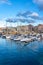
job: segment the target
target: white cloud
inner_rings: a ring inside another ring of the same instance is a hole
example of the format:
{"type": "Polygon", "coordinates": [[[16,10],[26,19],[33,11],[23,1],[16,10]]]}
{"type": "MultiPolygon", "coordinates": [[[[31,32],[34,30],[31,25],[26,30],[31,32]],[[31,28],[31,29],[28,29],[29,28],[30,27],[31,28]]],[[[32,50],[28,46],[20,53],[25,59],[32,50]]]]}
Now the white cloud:
{"type": "Polygon", "coordinates": [[[33,0],[34,3],[37,4],[40,10],[43,10],[43,0],[33,0]]]}
{"type": "Polygon", "coordinates": [[[42,22],[42,19],[37,12],[31,12],[28,17],[28,13],[25,13],[24,15],[24,13],[19,16],[15,16],[14,18],[10,17],[12,18],[4,18],[1,20],[0,21],[0,27],[5,27],[6,26],[6,22],[7,22],[7,26],[11,26],[14,27],[21,24],[22,25],[26,25],[24,24],[28,25],[26,24],[32,24],[36,23],[37,20],[41,20],[42,22]],[[25,18],[25,16],[26,16],[26,17],[25,18]]]}
{"type": "Polygon", "coordinates": [[[18,17],[20,18],[20,17],[24,19],[27,19],[28,21],[29,18],[37,20],[42,20],[42,19],[37,12],[33,12],[29,11],[30,12],[27,11],[23,13],[19,13],[18,17]]]}
{"type": "Polygon", "coordinates": [[[39,16],[39,14],[35,12],[34,12],[30,15],[33,16],[39,16]]]}
{"type": "Polygon", "coordinates": [[[43,3],[43,0],[33,0],[34,3],[39,3],[37,4],[43,3]]]}
{"type": "Polygon", "coordinates": [[[0,20],[0,27],[5,27],[7,26],[10,27],[8,26],[12,27],[10,26],[15,27],[17,26],[17,23],[9,23],[8,21],[6,26],[6,21],[4,20],[0,20]]]}
{"type": "Polygon", "coordinates": [[[0,21],[0,27],[5,27],[5,23],[6,25],[5,21],[1,20],[0,21]]]}
{"type": "Polygon", "coordinates": [[[4,4],[11,5],[12,3],[8,0],[0,0],[0,4],[4,4]]]}

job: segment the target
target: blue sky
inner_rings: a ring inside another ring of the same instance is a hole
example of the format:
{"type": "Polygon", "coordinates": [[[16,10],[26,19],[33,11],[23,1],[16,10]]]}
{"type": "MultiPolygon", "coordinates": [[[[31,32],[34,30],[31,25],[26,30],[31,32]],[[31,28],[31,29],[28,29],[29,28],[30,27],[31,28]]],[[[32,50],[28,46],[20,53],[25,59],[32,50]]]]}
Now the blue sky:
{"type": "MultiPolygon", "coordinates": [[[[43,0],[0,0],[0,27],[2,23],[2,26],[6,24],[4,23],[3,25],[3,22],[5,19],[17,17],[17,14],[20,12],[21,13],[29,11],[33,13],[35,15],[36,13],[36,16],[41,17],[43,18],[43,6],[42,8],[43,4],[43,0]]],[[[37,20],[36,19],[36,23],[33,24],[36,24],[43,23],[42,21],[43,21],[43,20],[37,20]]],[[[25,23],[24,22],[24,24],[25,24],[25,23]]]]}

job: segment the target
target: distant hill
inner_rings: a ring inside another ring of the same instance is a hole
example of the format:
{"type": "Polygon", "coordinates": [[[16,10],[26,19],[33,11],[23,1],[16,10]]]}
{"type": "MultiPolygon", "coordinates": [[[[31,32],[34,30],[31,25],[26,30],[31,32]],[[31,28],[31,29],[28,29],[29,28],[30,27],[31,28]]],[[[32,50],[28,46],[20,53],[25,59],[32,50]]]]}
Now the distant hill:
{"type": "Polygon", "coordinates": [[[23,34],[28,34],[33,32],[38,33],[43,33],[43,24],[40,24],[36,26],[30,25],[21,26],[15,27],[11,27],[13,28],[8,27],[7,30],[5,29],[7,28],[0,28],[0,31],[3,31],[5,33],[7,31],[10,35],[10,33],[14,34],[18,33],[23,34]]]}
{"type": "Polygon", "coordinates": [[[43,33],[43,24],[40,24],[36,26],[30,25],[29,25],[18,27],[18,29],[21,33],[21,31],[24,32],[33,32],[33,31],[37,33],[43,33]]]}

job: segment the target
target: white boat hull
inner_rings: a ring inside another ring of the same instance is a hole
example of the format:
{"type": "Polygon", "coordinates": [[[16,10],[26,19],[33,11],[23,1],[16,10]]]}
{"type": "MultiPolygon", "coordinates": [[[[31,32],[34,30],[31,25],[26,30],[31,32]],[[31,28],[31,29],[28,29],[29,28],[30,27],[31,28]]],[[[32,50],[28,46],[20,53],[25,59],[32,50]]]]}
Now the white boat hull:
{"type": "Polygon", "coordinates": [[[30,38],[25,38],[20,40],[22,42],[31,42],[33,40],[30,38]]]}

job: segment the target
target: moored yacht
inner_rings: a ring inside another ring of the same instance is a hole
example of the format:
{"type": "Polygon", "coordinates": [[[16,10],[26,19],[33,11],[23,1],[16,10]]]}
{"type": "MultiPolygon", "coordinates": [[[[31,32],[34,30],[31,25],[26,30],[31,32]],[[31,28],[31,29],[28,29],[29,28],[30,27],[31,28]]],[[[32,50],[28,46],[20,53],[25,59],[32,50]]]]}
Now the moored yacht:
{"type": "Polygon", "coordinates": [[[5,38],[6,38],[6,35],[3,35],[0,37],[5,38]]]}
{"type": "Polygon", "coordinates": [[[19,41],[25,37],[21,35],[22,36],[16,36],[14,39],[14,41],[19,41]]]}
{"type": "Polygon", "coordinates": [[[22,42],[31,42],[32,40],[32,38],[25,38],[20,40],[22,42]]]}
{"type": "Polygon", "coordinates": [[[12,36],[8,35],[7,34],[6,39],[10,39],[11,37],[12,36]]]}

